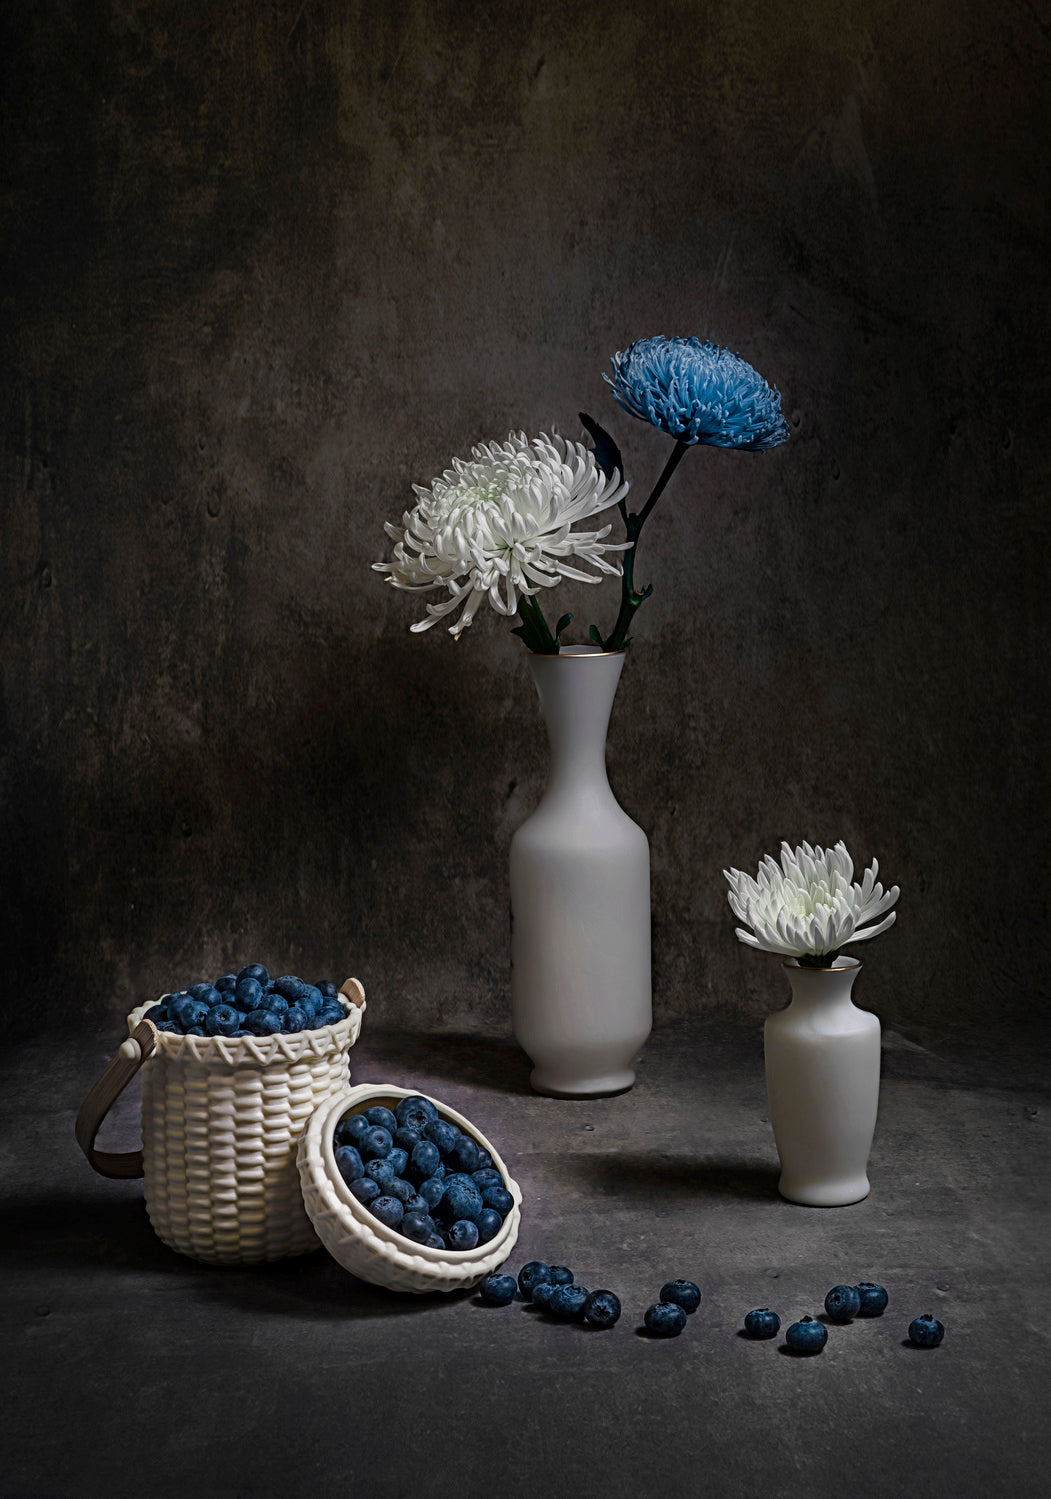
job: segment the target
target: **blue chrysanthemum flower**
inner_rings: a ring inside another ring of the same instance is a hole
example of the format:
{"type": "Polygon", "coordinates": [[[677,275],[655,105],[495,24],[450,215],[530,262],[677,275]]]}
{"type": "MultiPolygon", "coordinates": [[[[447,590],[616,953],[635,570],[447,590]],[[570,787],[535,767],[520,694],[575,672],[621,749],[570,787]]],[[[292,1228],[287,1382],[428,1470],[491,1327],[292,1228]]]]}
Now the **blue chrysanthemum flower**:
{"type": "Polygon", "coordinates": [[[725,348],[694,338],[668,338],[658,336],[640,340],[612,357],[614,377],[603,376],[611,386],[616,400],[626,412],[649,422],[686,445],[701,444],[763,452],[788,440],[789,430],[780,407],[780,396],[751,365],[725,348]]]}

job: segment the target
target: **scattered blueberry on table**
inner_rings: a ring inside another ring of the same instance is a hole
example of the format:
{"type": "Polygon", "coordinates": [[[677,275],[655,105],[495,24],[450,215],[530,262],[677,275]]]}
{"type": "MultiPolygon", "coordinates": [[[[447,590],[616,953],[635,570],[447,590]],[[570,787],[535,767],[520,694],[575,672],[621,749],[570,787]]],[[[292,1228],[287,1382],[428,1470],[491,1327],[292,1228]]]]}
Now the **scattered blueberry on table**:
{"type": "Polygon", "coordinates": [[[780,1318],[776,1313],[767,1308],[758,1308],[748,1312],[744,1319],[744,1330],[749,1337],[756,1340],[767,1340],[775,1337],[781,1326],[780,1318]]]}
{"type": "Polygon", "coordinates": [[[590,1293],[585,1300],[582,1311],[582,1318],[585,1325],[600,1329],[612,1328],[621,1316],[621,1301],[612,1291],[601,1289],[590,1293]]]}
{"type": "Polygon", "coordinates": [[[574,1322],[582,1319],[589,1293],[586,1288],[574,1283],[569,1285],[556,1285],[554,1290],[547,1303],[547,1309],[558,1321],[574,1322]]]}
{"type": "Polygon", "coordinates": [[[860,1303],[858,1315],[865,1317],[873,1317],[881,1315],[888,1305],[888,1293],[885,1288],[877,1283],[867,1282],[860,1282],[855,1287],[860,1299],[860,1303]]]}
{"type": "Polygon", "coordinates": [[[487,1277],[480,1286],[480,1297],[487,1305],[502,1306],[510,1304],[517,1295],[518,1287],[516,1279],[511,1276],[494,1274],[487,1277]]]}
{"type": "Polygon", "coordinates": [[[785,1335],[786,1345],[794,1352],[808,1355],[821,1353],[828,1339],[827,1329],[822,1323],[808,1316],[804,1316],[801,1320],[790,1325],[785,1335]]]}
{"type": "Polygon", "coordinates": [[[913,1319],[909,1326],[908,1335],[909,1340],[914,1346],[922,1348],[931,1348],[936,1347],[942,1342],[945,1330],[943,1324],[929,1313],[913,1319]]]}
{"type": "Polygon", "coordinates": [[[679,1336],[686,1325],[687,1315],[684,1309],[676,1303],[661,1301],[648,1308],[644,1316],[645,1327],[652,1336],[664,1338],[679,1336]]]}
{"type": "Polygon", "coordinates": [[[694,1313],[700,1305],[701,1295],[699,1287],[693,1282],[686,1280],[673,1280],[665,1283],[660,1290],[659,1302],[677,1305],[688,1315],[694,1313]]]}
{"type": "Polygon", "coordinates": [[[457,1127],[439,1118],[436,1107],[426,1098],[413,1096],[401,1099],[393,1110],[378,1104],[340,1117],[333,1130],[333,1155],[338,1170],[350,1193],[384,1224],[418,1245],[464,1253],[492,1241],[515,1203],[489,1152],[457,1127]],[[457,1169],[464,1164],[485,1159],[473,1174],[457,1169]]]}
{"type": "Polygon", "coordinates": [[[847,1323],[859,1314],[861,1299],[857,1287],[840,1284],[830,1289],[824,1298],[824,1308],[830,1319],[837,1323],[847,1323]]]}
{"type": "Polygon", "coordinates": [[[549,1266],[541,1262],[531,1261],[526,1264],[518,1274],[518,1287],[524,1299],[530,1299],[534,1286],[541,1281],[553,1283],[549,1266]]]}
{"type": "Polygon", "coordinates": [[[221,975],[213,984],[203,980],[184,990],[170,992],[148,1010],[144,1016],[164,1033],[213,1037],[263,1037],[274,1034],[296,1034],[307,1029],[317,1029],[344,1020],[347,1012],[336,985],[328,979],[312,985],[291,974],[272,980],[265,965],[253,963],[232,974],[221,975]]]}

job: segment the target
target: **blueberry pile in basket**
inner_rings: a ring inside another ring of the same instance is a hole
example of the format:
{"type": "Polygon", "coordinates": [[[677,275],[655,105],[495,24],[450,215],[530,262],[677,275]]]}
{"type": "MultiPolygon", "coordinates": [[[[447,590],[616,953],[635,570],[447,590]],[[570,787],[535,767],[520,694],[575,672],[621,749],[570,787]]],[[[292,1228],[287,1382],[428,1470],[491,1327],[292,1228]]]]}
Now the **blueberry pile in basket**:
{"type": "Polygon", "coordinates": [[[336,985],[329,979],[312,985],[291,974],[273,980],[264,964],[252,963],[235,973],[222,974],[213,984],[202,980],[185,990],[167,994],[144,1014],[161,1032],[202,1037],[264,1037],[278,1033],[291,1035],[343,1021],[347,1013],[336,985]]]}
{"type": "Polygon", "coordinates": [[[350,1192],[382,1223],[417,1244],[458,1252],[470,1251],[494,1238],[514,1204],[502,1173],[495,1168],[489,1151],[444,1118],[427,1098],[414,1096],[401,1099],[392,1110],[380,1104],[344,1115],[334,1128],[333,1143],[335,1163],[350,1192]]]}

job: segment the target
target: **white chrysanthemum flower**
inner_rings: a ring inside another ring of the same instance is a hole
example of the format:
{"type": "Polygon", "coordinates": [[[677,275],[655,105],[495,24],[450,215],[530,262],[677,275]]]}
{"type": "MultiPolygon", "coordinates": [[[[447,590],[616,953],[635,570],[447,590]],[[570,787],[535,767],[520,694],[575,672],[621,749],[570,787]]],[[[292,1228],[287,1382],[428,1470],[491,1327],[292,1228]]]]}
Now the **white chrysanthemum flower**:
{"type": "Polygon", "coordinates": [[[799,959],[834,958],[842,946],[881,934],[897,919],[891,909],[900,893],[897,885],[886,891],[876,879],[878,867],[876,859],[864,873],[861,884],[852,883],[853,862],[842,840],[829,851],[804,843],[793,851],[787,842],[782,842],[780,864],[768,854],[761,863],[756,880],[736,869],[723,872],[731,887],[729,903],[736,916],[753,930],[735,929],[739,940],[756,948],[799,959]],[[866,921],[877,923],[863,928],[866,921]]]}
{"type": "Polygon", "coordinates": [[[506,442],[474,446],[469,461],[459,460],[427,489],[414,484],[417,506],[402,516],[402,528],[386,523],[387,534],[396,542],[392,561],[372,564],[393,587],[416,592],[446,589],[451,597],[427,606],[427,618],[411,625],[412,632],[424,631],[462,604],[462,612],[449,631],[455,638],[468,626],[485,597],[497,612],[510,617],[518,611],[520,596],[532,596],[566,578],[597,584],[601,578],[572,567],[566,559],[574,557],[592,564],[601,574],[618,575],[619,567],[606,560],[605,553],[623,551],[628,544],[606,542],[612,525],[593,531],[570,531],[573,524],[609,508],[621,499],[629,487],[619,474],[607,479],[587,446],[544,434],[531,439],[512,433],[506,442]]]}

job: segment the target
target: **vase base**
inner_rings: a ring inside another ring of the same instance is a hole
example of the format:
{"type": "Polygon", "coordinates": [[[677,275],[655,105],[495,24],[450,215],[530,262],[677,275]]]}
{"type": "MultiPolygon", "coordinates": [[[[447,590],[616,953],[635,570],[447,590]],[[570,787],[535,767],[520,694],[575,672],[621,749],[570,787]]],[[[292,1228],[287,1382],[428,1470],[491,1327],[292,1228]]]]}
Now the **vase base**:
{"type": "Polygon", "coordinates": [[[869,1195],[870,1185],[866,1177],[843,1182],[821,1184],[788,1182],[782,1177],[777,1190],[785,1200],[799,1205],[819,1207],[838,1207],[851,1205],[863,1200],[869,1195]]]}
{"type": "Polygon", "coordinates": [[[583,1099],[611,1096],[629,1091],[635,1083],[635,1071],[630,1069],[584,1078],[566,1078],[537,1067],[531,1072],[530,1083],[534,1091],[546,1096],[567,1099],[583,1099]]]}

